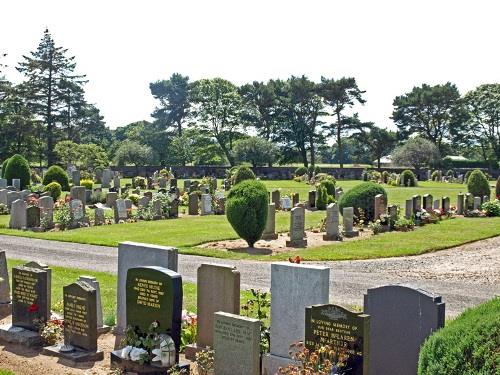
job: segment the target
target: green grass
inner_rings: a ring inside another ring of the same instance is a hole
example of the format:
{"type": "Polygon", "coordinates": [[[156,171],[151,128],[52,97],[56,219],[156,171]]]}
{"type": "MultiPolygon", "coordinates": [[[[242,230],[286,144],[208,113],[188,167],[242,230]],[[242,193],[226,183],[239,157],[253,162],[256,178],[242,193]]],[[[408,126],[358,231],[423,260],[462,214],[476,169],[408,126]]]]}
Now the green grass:
{"type": "MultiPolygon", "coordinates": [[[[54,266],[49,265],[52,270],[52,310],[62,314],[63,307],[63,287],[76,281],[82,275],[88,275],[96,277],[99,282],[100,286],[103,314],[105,323],[110,323],[114,322],[116,310],[116,301],[117,279],[116,275],[109,273],[54,266]]],[[[183,282],[183,308],[193,312],[197,312],[197,288],[195,283],[183,282]]],[[[12,275],[12,267],[24,264],[24,261],[12,259],[8,259],[7,264],[12,275]]],[[[241,292],[241,303],[243,304],[252,294],[245,290],[241,292]]]]}
{"type": "Polygon", "coordinates": [[[2,369],[0,369],[0,375],[15,375],[15,373],[11,371],[2,369]]]}

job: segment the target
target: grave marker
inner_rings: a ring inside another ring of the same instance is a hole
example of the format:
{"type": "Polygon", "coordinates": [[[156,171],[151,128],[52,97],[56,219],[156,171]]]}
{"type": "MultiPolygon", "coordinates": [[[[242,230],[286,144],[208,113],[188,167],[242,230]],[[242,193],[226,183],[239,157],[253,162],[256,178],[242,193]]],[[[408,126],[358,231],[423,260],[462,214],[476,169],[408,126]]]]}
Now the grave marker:
{"type": "Polygon", "coordinates": [[[295,207],[290,211],[291,215],[289,236],[290,240],[286,241],[286,247],[307,247],[307,239],[304,239],[305,235],[305,212],[304,208],[300,207],[295,207]]]}
{"type": "Polygon", "coordinates": [[[359,236],[359,231],[355,230],[354,229],[353,225],[354,213],[353,207],[347,207],[343,209],[343,235],[348,238],[355,237],[359,236]]]}
{"type": "Polygon", "coordinates": [[[189,203],[188,214],[191,215],[198,215],[198,205],[199,205],[198,201],[199,200],[198,195],[198,194],[194,192],[189,194],[189,203]]]}
{"type": "Polygon", "coordinates": [[[11,212],[9,224],[9,228],[14,229],[21,229],[27,227],[27,205],[22,199],[18,199],[12,202],[11,208],[11,212]]]}
{"type": "Polygon", "coordinates": [[[464,213],[464,195],[465,194],[461,193],[457,195],[457,214],[459,215],[463,215],[464,213]]]}
{"type": "Polygon", "coordinates": [[[271,200],[275,205],[276,210],[282,209],[281,208],[280,191],[278,190],[273,190],[271,193],[271,200]]]}
{"type": "Polygon", "coordinates": [[[377,194],[374,199],[374,221],[380,219],[381,215],[386,214],[387,208],[387,203],[385,198],[383,194],[377,194]]]}
{"type": "Polygon", "coordinates": [[[54,225],[53,217],[54,209],[54,201],[52,197],[50,196],[44,196],[46,197],[42,197],[39,199],[40,217],[41,221],[45,223],[47,226],[47,228],[52,228],[54,225]]]}
{"type": "Polygon", "coordinates": [[[278,234],[275,231],[275,204],[271,202],[268,206],[268,212],[267,216],[266,225],[263,233],[261,238],[265,240],[273,240],[278,238],[278,234]]]}
{"type": "Polygon", "coordinates": [[[430,194],[425,194],[423,197],[423,208],[428,212],[432,211],[433,207],[433,196],[430,194]]]}
{"type": "Polygon", "coordinates": [[[212,205],[212,196],[209,194],[202,194],[201,197],[201,214],[202,216],[207,215],[211,215],[213,214],[212,205]]]}
{"type": "Polygon", "coordinates": [[[6,316],[11,314],[11,306],[10,285],[9,276],[5,251],[1,250],[0,253],[0,280],[1,278],[0,285],[0,319],[6,316]]]}
{"type": "Polygon", "coordinates": [[[326,213],[327,213],[326,220],[326,234],[322,236],[324,241],[334,241],[339,240],[339,206],[335,203],[331,203],[327,206],[326,213]]]}
{"type": "Polygon", "coordinates": [[[126,205],[125,200],[120,198],[116,200],[114,207],[114,217],[115,223],[117,223],[122,220],[127,220],[128,218],[128,213],[126,205]]]}

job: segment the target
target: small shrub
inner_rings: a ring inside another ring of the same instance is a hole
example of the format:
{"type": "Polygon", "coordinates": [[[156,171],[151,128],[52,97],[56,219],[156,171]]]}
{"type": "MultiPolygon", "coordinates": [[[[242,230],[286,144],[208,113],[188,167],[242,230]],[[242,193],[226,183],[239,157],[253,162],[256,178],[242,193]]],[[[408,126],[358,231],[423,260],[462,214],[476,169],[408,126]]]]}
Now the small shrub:
{"type": "Polygon", "coordinates": [[[81,180],[93,180],[93,175],[89,172],[85,170],[84,170],[80,172],[80,176],[81,180]]]}
{"type": "Polygon", "coordinates": [[[54,181],[45,186],[44,189],[45,192],[49,192],[50,196],[54,199],[55,202],[61,196],[62,190],[61,186],[58,182],[54,181]]]}
{"type": "Polygon", "coordinates": [[[431,180],[434,181],[438,181],[439,175],[439,171],[436,170],[432,172],[431,176],[431,180]]]}
{"type": "Polygon", "coordinates": [[[364,219],[367,221],[373,221],[374,217],[374,200],[376,195],[381,194],[387,199],[387,193],[383,187],[373,182],[365,182],[356,186],[342,195],[339,205],[340,212],[342,212],[344,208],[353,207],[356,216],[360,216],[360,208],[364,213],[364,219]]]}
{"type": "Polygon", "coordinates": [[[94,182],[92,180],[88,179],[85,179],[80,181],[80,186],[84,186],[86,189],[87,190],[92,190],[94,182]]]}
{"type": "Polygon", "coordinates": [[[371,222],[368,225],[368,226],[372,231],[374,235],[376,235],[382,232],[382,225],[380,220],[375,220],[377,221],[371,222]]]}
{"type": "Polygon", "coordinates": [[[1,178],[5,178],[5,172],[7,164],[8,164],[9,158],[8,158],[4,160],[2,164],[1,178]]]}
{"type": "Polygon", "coordinates": [[[450,171],[449,169],[446,173],[446,176],[451,177],[453,177],[451,178],[455,177],[455,175],[454,171],[450,169],[450,171]]]}
{"type": "Polygon", "coordinates": [[[138,202],[141,197],[140,195],[136,194],[129,194],[127,198],[130,199],[135,206],[138,206],[138,202]]]}
{"type": "Polygon", "coordinates": [[[470,175],[467,182],[468,190],[474,197],[481,197],[486,196],[490,197],[491,192],[488,180],[481,170],[475,169],[470,175]]]}
{"type": "Polygon", "coordinates": [[[30,179],[31,173],[28,161],[22,156],[17,154],[10,158],[6,166],[4,178],[11,184],[13,179],[20,179],[21,189],[23,189],[30,185],[30,179]]]}
{"type": "Polygon", "coordinates": [[[62,205],[54,211],[54,217],[55,221],[59,223],[59,228],[64,231],[64,230],[68,229],[72,221],[69,203],[65,203],[62,205]]]}
{"type": "Polygon", "coordinates": [[[320,167],[315,165],[316,166],[310,165],[308,168],[308,174],[312,176],[313,172],[315,175],[321,173],[321,171],[320,167]]]}
{"type": "Polygon", "coordinates": [[[6,205],[2,203],[0,203],[0,215],[7,215],[9,214],[9,210],[7,206],[8,205],[6,205]]]}
{"type": "Polygon", "coordinates": [[[31,173],[31,182],[34,184],[42,184],[42,178],[37,174],[35,170],[32,170],[31,173]]]}
{"type": "Polygon", "coordinates": [[[431,335],[421,348],[419,359],[418,370],[418,375],[431,375],[494,374],[498,374],[498,370],[500,347],[500,298],[497,297],[474,308],[467,310],[440,330],[431,335]]]}
{"type": "Polygon", "coordinates": [[[329,180],[333,182],[334,184],[336,183],[336,179],[334,178],[335,177],[326,173],[319,173],[315,175],[315,181],[320,182],[324,180],[329,180]]]}
{"type": "Polygon", "coordinates": [[[243,166],[238,168],[234,174],[233,179],[233,185],[235,185],[245,180],[254,180],[256,179],[255,175],[252,170],[248,167],[243,166]]]}
{"type": "Polygon", "coordinates": [[[382,182],[386,184],[389,182],[390,176],[390,175],[388,171],[383,171],[381,177],[382,182]]]}
{"type": "Polygon", "coordinates": [[[467,183],[471,173],[472,173],[472,170],[468,170],[465,175],[464,178],[464,182],[467,183]]]}
{"type": "Polygon", "coordinates": [[[249,247],[253,247],[256,241],[260,239],[266,225],[268,206],[268,193],[266,187],[261,182],[254,180],[248,180],[239,183],[232,188],[227,196],[226,211],[227,218],[236,233],[248,243],[249,247]]]}
{"type": "Polygon", "coordinates": [[[294,176],[298,176],[300,177],[304,175],[308,172],[308,170],[305,166],[301,166],[296,169],[294,174],[296,175],[294,176]]]}
{"type": "Polygon", "coordinates": [[[481,207],[481,210],[485,212],[487,216],[492,217],[496,217],[500,216],[500,200],[496,199],[496,200],[483,203],[481,207]]]}
{"type": "Polygon", "coordinates": [[[63,191],[69,191],[69,181],[68,177],[66,173],[61,167],[57,166],[51,166],[47,171],[44,176],[43,180],[43,184],[46,185],[50,184],[52,182],[58,182],[61,187],[63,191]]]}
{"type": "Polygon", "coordinates": [[[407,219],[403,217],[400,217],[395,221],[393,226],[396,231],[410,231],[414,229],[415,225],[412,219],[407,219]]]}
{"type": "Polygon", "coordinates": [[[327,192],[328,195],[332,195],[335,196],[335,181],[330,179],[325,179],[320,182],[320,186],[322,186],[326,188],[327,192]]]}
{"type": "Polygon", "coordinates": [[[320,210],[325,210],[327,205],[328,199],[328,194],[327,189],[325,186],[321,185],[317,187],[316,196],[316,200],[315,204],[317,209],[320,210]]]}
{"type": "Polygon", "coordinates": [[[410,170],[407,170],[403,171],[400,178],[401,178],[405,187],[413,187],[417,186],[416,177],[414,173],[410,170]]]}

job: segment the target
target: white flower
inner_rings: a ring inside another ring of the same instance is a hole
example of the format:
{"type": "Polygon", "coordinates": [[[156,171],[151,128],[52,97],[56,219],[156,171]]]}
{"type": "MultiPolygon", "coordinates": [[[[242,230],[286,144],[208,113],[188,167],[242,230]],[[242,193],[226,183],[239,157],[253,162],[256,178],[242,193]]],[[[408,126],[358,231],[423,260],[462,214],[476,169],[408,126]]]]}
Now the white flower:
{"type": "Polygon", "coordinates": [[[153,349],[152,352],[153,356],[154,354],[155,356],[152,360],[153,362],[157,361],[161,361],[161,356],[162,350],[160,349],[153,349]]]}
{"type": "Polygon", "coordinates": [[[147,354],[147,351],[141,348],[136,348],[134,347],[130,353],[130,359],[133,361],[139,361],[142,354],[147,354]]]}
{"type": "Polygon", "coordinates": [[[130,353],[133,348],[132,346],[127,346],[122,349],[121,356],[122,359],[128,359],[130,353]]]}

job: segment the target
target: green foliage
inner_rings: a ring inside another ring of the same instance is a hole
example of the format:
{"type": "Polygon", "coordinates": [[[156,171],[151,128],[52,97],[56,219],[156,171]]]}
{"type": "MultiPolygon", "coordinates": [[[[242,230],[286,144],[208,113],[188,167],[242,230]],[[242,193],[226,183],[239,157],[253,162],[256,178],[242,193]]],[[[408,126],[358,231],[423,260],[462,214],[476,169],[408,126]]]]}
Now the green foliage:
{"type": "Polygon", "coordinates": [[[327,188],[323,185],[319,185],[316,192],[316,200],[315,204],[317,209],[320,210],[325,210],[328,203],[328,195],[327,188]]]}
{"type": "Polygon", "coordinates": [[[483,161],[485,160],[454,160],[448,157],[444,157],[442,161],[445,168],[487,168],[498,169],[498,163],[489,160],[483,161]]]}
{"type": "Polygon", "coordinates": [[[69,203],[65,203],[54,211],[54,217],[55,221],[59,224],[59,228],[64,231],[64,230],[68,229],[72,221],[69,203]]]}
{"type": "Polygon", "coordinates": [[[495,188],[496,194],[495,192],[496,198],[500,200],[500,176],[499,176],[496,183],[496,190],[495,188]]]}
{"type": "Polygon", "coordinates": [[[44,190],[45,192],[49,192],[51,197],[56,201],[61,196],[62,190],[61,186],[58,182],[54,181],[46,185],[45,184],[44,190]]]}
{"type": "Polygon", "coordinates": [[[381,175],[381,181],[386,184],[389,182],[390,175],[388,171],[383,171],[381,175]]]}
{"type": "Polygon", "coordinates": [[[85,179],[80,181],[80,186],[84,186],[86,189],[87,190],[92,190],[93,188],[93,184],[94,184],[93,180],[87,179],[85,179]]]}
{"type": "Polygon", "coordinates": [[[245,316],[260,320],[261,324],[260,347],[260,354],[268,353],[270,348],[270,329],[269,325],[270,309],[271,302],[269,293],[254,289],[251,289],[252,297],[247,300],[245,304],[241,306],[241,309],[245,315],[245,316]]]}
{"type": "Polygon", "coordinates": [[[4,178],[5,174],[6,167],[8,163],[9,159],[10,158],[6,158],[3,162],[1,168],[2,166],[1,177],[2,178],[4,178]]]}
{"type": "Polygon", "coordinates": [[[316,174],[321,173],[321,168],[319,166],[315,165],[310,165],[308,168],[308,174],[312,176],[313,172],[316,176],[316,174]]]}
{"type": "Polygon", "coordinates": [[[45,174],[43,180],[43,184],[46,185],[54,181],[59,183],[63,191],[69,191],[69,181],[68,177],[66,173],[61,167],[55,165],[50,167],[49,168],[45,174]]]}
{"type": "Polygon", "coordinates": [[[500,216],[500,200],[496,198],[496,200],[483,203],[481,207],[481,210],[485,211],[487,216],[493,217],[497,217],[500,216]]]}
{"type": "Polygon", "coordinates": [[[468,192],[472,194],[475,197],[481,197],[486,196],[490,197],[491,192],[488,180],[482,171],[475,169],[469,176],[467,182],[468,192]]]}
{"type": "Polygon", "coordinates": [[[308,173],[308,168],[305,167],[305,166],[301,166],[297,168],[294,173],[296,177],[297,176],[302,176],[308,173]]]}
{"type": "Polygon", "coordinates": [[[471,173],[472,173],[472,170],[468,170],[465,175],[464,178],[464,182],[467,183],[471,173]]]}
{"type": "Polygon", "coordinates": [[[392,154],[392,159],[394,163],[403,166],[411,166],[418,170],[418,169],[436,164],[441,160],[438,148],[434,143],[424,138],[418,137],[411,138],[403,145],[396,148],[392,154]]]}
{"type": "Polygon", "coordinates": [[[230,191],[227,197],[226,212],[227,218],[229,222],[238,235],[248,243],[249,247],[253,247],[255,242],[259,240],[265,228],[267,218],[268,204],[268,193],[265,185],[258,181],[254,180],[246,180],[235,185],[230,191]]]}
{"type": "Polygon", "coordinates": [[[342,195],[339,206],[340,212],[343,212],[343,209],[349,207],[353,207],[356,216],[359,216],[359,209],[363,210],[365,217],[365,221],[372,221],[374,218],[374,206],[375,196],[382,193],[387,200],[387,193],[383,187],[373,182],[365,182],[356,186],[342,195]]]}
{"type": "Polygon", "coordinates": [[[31,173],[28,161],[22,156],[18,154],[16,154],[10,158],[6,166],[4,178],[7,179],[8,183],[12,184],[12,179],[20,179],[21,189],[23,189],[30,185],[30,177],[31,173]]]}
{"type": "Polygon", "coordinates": [[[335,196],[335,181],[336,180],[327,178],[328,179],[325,179],[320,182],[320,186],[321,186],[325,187],[328,195],[335,196]]]}
{"type": "Polygon", "coordinates": [[[431,180],[433,181],[437,181],[439,177],[439,171],[436,170],[432,172],[431,176],[431,180]]]}
{"type": "Polygon", "coordinates": [[[400,178],[400,182],[402,180],[405,187],[413,187],[417,186],[417,180],[415,174],[410,170],[404,170],[401,174],[400,178]]]}
{"type": "Polygon", "coordinates": [[[123,166],[128,164],[132,164],[136,166],[143,165],[148,165],[152,160],[153,155],[151,147],[143,145],[137,142],[133,141],[124,141],[117,150],[115,156],[115,163],[119,166],[123,166]]]}
{"type": "Polygon", "coordinates": [[[245,180],[255,180],[255,175],[251,169],[249,167],[241,166],[234,172],[233,179],[233,185],[235,185],[245,180]]]}
{"type": "Polygon", "coordinates": [[[273,143],[259,137],[251,137],[243,139],[237,141],[234,146],[234,153],[238,162],[248,162],[254,167],[265,165],[274,161],[277,150],[273,143]]]}
{"type": "Polygon", "coordinates": [[[421,348],[418,369],[418,375],[477,375],[498,374],[499,366],[500,340],[500,298],[497,297],[472,309],[467,310],[440,330],[434,333],[424,344],[421,348]]]}

